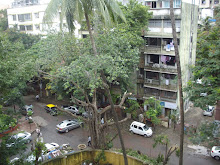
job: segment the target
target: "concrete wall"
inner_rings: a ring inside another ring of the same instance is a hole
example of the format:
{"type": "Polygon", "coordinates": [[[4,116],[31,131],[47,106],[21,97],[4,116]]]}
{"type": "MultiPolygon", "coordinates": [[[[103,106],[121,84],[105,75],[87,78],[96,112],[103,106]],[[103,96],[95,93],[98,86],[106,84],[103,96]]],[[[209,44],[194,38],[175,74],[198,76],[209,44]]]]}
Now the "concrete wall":
{"type": "MultiPolygon", "coordinates": [[[[101,150],[88,150],[84,151],[78,152],[75,153],[60,157],[45,162],[44,165],[81,165],[84,161],[89,160],[94,160],[94,159],[98,154],[102,152],[101,150]]],[[[106,161],[101,161],[100,164],[105,164],[120,165],[124,165],[124,159],[122,154],[120,153],[109,151],[105,151],[106,161]]],[[[131,165],[148,165],[133,157],[129,156],[128,157],[128,164],[131,165]]]]}
{"type": "MultiPolygon", "coordinates": [[[[195,65],[196,53],[197,36],[198,12],[198,5],[194,5],[189,3],[184,3],[183,1],[182,6],[181,24],[180,39],[180,47],[179,51],[181,68],[182,76],[182,81],[183,87],[187,85],[187,83],[190,79],[192,75],[192,73],[190,67],[193,65],[195,65]]],[[[184,104],[184,109],[187,109],[188,107],[188,101],[185,101],[184,104]]],[[[184,92],[184,98],[186,94],[184,92]]]]}

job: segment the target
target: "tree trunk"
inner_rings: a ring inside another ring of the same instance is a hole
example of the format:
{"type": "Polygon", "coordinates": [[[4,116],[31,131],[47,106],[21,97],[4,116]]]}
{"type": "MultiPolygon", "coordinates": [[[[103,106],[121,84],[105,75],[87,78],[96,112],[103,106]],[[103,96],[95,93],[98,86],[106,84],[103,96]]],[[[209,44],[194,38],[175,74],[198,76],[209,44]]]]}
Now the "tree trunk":
{"type": "Polygon", "coordinates": [[[175,54],[177,66],[178,78],[178,84],[179,94],[180,108],[179,106],[180,112],[180,120],[181,124],[180,139],[180,152],[179,165],[182,165],[183,163],[183,151],[184,133],[184,116],[183,101],[182,84],[181,68],[180,63],[180,59],[179,55],[177,39],[176,32],[175,21],[173,5],[173,0],[170,0],[170,12],[172,28],[173,39],[174,41],[175,54]]]}
{"type": "MultiPolygon", "coordinates": [[[[105,88],[108,90],[106,90],[109,102],[111,106],[112,111],[114,116],[114,120],[116,124],[117,129],[119,136],[120,140],[123,153],[124,159],[124,161],[125,165],[128,165],[128,162],[125,149],[122,136],[121,133],[118,121],[117,115],[114,108],[114,104],[112,100],[112,99],[109,89],[105,88]]],[[[95,57],[96,56],[98,55],[97,50],[95,44],[95,43],[91,29],[90,22],[88,16],[88,15],[85,11],[85,16],[87,25],[89,32],[91,42],[95,57]]],[[[105,76],[103,71],[101,71],[102,77],[103,80],[106,85],[107,85],[106,77],[105,76]]]]}

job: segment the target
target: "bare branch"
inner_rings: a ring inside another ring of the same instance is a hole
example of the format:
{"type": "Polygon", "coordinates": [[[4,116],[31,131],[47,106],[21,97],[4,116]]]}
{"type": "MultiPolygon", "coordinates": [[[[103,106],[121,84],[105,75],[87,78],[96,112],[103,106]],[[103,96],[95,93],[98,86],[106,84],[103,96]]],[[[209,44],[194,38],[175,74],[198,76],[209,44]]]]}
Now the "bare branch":
{"type": "Polygon", "coordinates": [[[89,104],[76,98],[72,96],[71,95],[71,99],[73,99],[78,102],[78,105],[84,106],[88,106],[89,104]]]}
{"type": "Polygon", "coordinates": [[[125,92],[123,96],[119,105],[120,106],[122,106],[124,104],[125,100],[128,96],[132,95],[132,93],[129,93],[125,92]]]}
{"type": "MultiPolygon", "coordinates": [[[[107,126],[110,126],[116,124],[115,122],[110,122],[108,123],[106,122],[99,127],[102,129],[107,126]]],[[[128,118],[125,118],[119,121],[118,122],[118,123],[122,123],[128,120],[128,118]]]]}
{"type": "MultiPolygon", "coordinates": [[[[102,114],[110,110],[111,110],[111,105],[109,105],[103,109],[100,113],[101,114],[102,114]]],[[[118,105],[114,105],[114,108],[126,109],[124,108],[126,107],[118,105]]]]}

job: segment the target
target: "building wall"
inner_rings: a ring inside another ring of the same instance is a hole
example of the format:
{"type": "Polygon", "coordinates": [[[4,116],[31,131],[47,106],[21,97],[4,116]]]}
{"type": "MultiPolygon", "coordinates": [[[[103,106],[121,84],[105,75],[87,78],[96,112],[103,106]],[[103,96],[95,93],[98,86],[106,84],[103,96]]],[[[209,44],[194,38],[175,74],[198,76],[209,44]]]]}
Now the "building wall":
{"type": "MultiPolygon", "coordinates": [[[[183,2],[182,5],[182,13],[181,24],[180,43],[180,50],[179,48],[180,60],[181,66],[182,80],[183,87],[185,87],[190,79],[192,75],[192,72],[190,68],[193,65],[195,65],[196,53],[197,36],[198,16],[198,5],[195,5],[188,3],[183,2]]],[[[184,104],[184,109],[187,109],[188,107],[188,101],[186,100],[184,104]]],[[[186,96],[185,92],[184,94],[184,98],[186,96]]]]}
{"type": "MultiPolygon", "coordinates": [[[[56,32],[61,31],[60,27],[61,23],[59,13],[57,15],[50,24],[51,25],[48,25],[43,22],[44,14],[50,0],[38,0],[38,4],[29,5],[25,3],[19,4],[21,3],[16,3],[22,0],[14,0],[14,1],[11,8],[7,10],[9,28],[13,28],[15,26],[20,30],[26,33],[31,34],[42,34],[46,35],[50,31],[56,32]],[[24,21],[19,20],[19,19],[18,15],[22,15],[23,14],[30,14],[30,18],[24,21]],[[32,29],[29,29],[30,26],[32,26],[32,29]],[[24,28],[25,26],[25,29],[21,29],[24,28]]],[[[81,36],[85,33],[79,33],[79,29],[82,27],[76,22],[75,21],[75,26],[76,28],[74,32],[76,37],[81,38],[81,36]]],[[[62,31],[68,32],[68,30],[67,25],[65,20],[63,20],[62,31]]]]}

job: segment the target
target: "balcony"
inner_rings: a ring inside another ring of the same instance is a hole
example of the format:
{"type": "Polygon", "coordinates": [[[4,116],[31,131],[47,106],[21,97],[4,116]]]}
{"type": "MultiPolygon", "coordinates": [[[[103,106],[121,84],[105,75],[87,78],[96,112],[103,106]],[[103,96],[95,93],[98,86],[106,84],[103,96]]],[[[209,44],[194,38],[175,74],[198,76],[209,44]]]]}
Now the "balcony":
{"type": "Polygon", "coordinates": [[[172,66],[163,64],[151,63],[147,63],[145,66],[145,70],[157,71],[158,72],[168,73],[177,74],[177,66],[172,66]]]}
{"type": "Polygon", "coordinates": [[[161,80],[150,79],[146,78],[144,81],[144,87],[148,87],[161,90],[165,90],[173,92],[177,92],[177,84],[175,84],[175,80],[166,80],[165,84],[163,80],[159,81],[161,80]]]}
{"type": "Polygon", "coordinates": [[[167,50],[163,48],[165,47],[159,46],[146,46],[144,49],[144,47],[141,49],[142,51],[147,53],[150,54],[157,54],[170,55],[175,56],[175,51],[174,50],[166,51],[167,50]]]}

